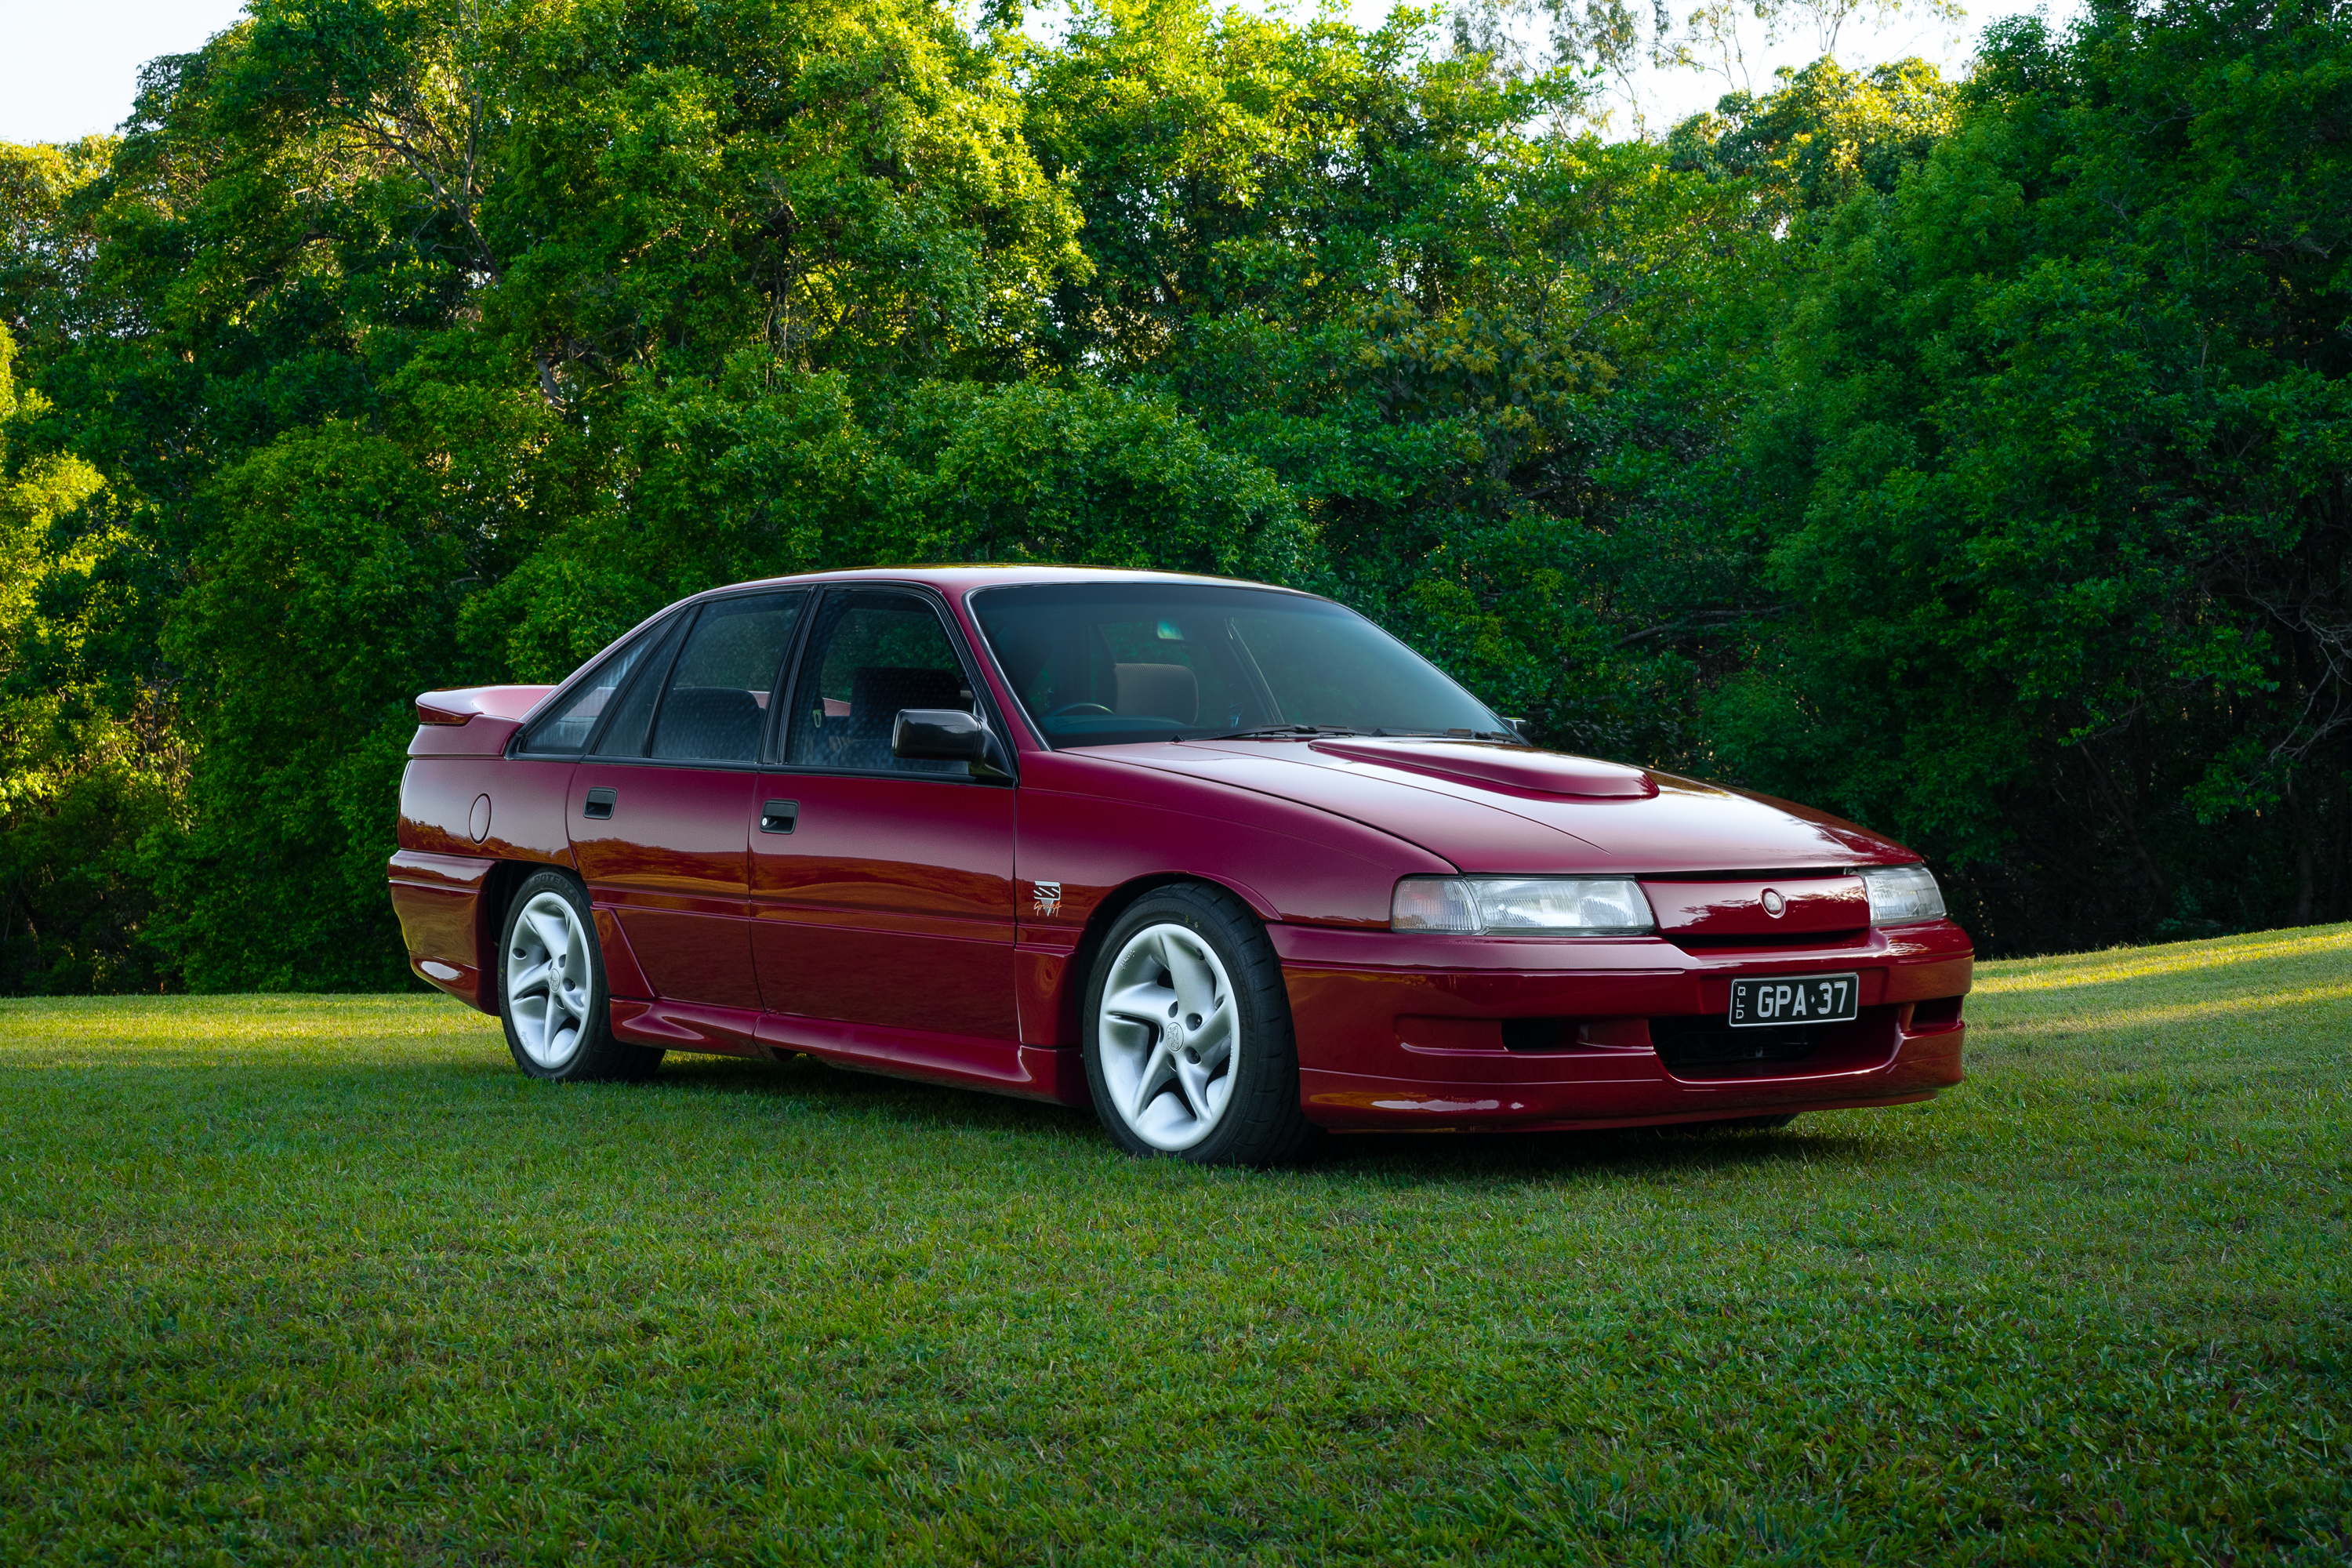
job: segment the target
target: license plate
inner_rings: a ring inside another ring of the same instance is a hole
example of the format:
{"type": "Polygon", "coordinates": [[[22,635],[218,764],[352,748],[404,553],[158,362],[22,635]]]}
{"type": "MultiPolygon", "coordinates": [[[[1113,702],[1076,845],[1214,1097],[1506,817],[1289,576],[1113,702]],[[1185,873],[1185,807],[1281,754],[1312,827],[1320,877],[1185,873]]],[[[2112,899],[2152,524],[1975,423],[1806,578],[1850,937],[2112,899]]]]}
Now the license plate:
{"type": "Polygon", "coordinates": [[[1852,1021],[1858,1017],[1858,974],[1850,973],[1791,976],[1765,979],[1737,979],[1732,982],[1728,1023],[1732,1027],[1781,1027],[1801,1024],[1852,1021]]]}

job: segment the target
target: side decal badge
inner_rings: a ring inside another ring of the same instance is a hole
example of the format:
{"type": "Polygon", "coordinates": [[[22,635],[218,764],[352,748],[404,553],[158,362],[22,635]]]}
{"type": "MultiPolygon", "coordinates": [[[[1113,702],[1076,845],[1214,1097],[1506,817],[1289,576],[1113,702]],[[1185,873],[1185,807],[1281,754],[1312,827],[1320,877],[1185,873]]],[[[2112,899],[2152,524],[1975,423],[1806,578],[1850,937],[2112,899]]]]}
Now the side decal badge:
{"type": "Polygon", "coordinates": [[[1050,918],[1056,914],[1062,900],[1062,887],[1058,881],[1034,881],[1033,885],[1034,913],[1050,918]]]}

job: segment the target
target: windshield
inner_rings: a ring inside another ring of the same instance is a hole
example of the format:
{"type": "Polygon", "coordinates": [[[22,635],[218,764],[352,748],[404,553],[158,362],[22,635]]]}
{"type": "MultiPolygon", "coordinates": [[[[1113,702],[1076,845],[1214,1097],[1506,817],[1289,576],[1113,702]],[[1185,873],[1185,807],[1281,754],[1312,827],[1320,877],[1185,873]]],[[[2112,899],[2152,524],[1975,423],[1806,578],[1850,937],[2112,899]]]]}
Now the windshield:
{"type": "Polygon", "coordinates": [[[1327,601],[1269,590],[1202,585],[1066,584],[982,589],[970,600],[984,636],[1032,722],[1054,746],[1105,744],[1297,727],[1366,734],[1432,734],[1517,740],[1503,720],[1421,657],[1356,613],[1327,601]]]}

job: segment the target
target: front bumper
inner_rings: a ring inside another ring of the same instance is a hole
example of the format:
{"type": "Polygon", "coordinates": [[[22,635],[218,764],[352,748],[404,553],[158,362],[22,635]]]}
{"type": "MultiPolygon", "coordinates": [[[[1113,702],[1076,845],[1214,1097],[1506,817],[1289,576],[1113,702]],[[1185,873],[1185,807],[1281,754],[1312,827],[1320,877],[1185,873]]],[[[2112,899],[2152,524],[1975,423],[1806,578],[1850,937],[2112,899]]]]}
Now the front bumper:
{"type": "Polygon", "coordinates": [[[1967,936],[1947,921],[1787,944],[1680,944],[1660,937],[1560,939],[1448,937],[1297,926],[1271,927],[1292,1004],[1306,1114],[1331,1129],[1593,1128],[1691,1121],[1916,1101],[1962,1080],[1960,998],[1969,987],[1973,954],[1967,936]],[[1732,979],[1852,971],[1860,976],[1860,1019],[1818,1029],[1763,1060],[1727,1058],[1748,1038],[1722,1028],[1732,979]]]}

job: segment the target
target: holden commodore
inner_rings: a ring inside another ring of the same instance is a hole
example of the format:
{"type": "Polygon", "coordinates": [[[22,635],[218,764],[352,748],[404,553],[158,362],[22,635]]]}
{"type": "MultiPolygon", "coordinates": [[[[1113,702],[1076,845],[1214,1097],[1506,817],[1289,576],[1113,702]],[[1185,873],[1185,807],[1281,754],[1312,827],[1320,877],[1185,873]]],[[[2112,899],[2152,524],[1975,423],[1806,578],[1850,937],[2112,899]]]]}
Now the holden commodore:
{"type": "Polygon", "coordinates": [[[426,692],[403,784],[391,890],[415,973],[502,1022],[520,1070],[553,1080],[644,1078],[673,1049],[827,1064],[1093,1108],[1119,1148],[1208,1163],[1265,1163],[1294,1155],[1318,1129],[1585,1129],[1686,1122],[1778,1125],[1801,1111],[1917,1102],[1958,1081],[1972,951],[1918,856],[1855,826],[1805,808],[1634,766],[1549,752],[1370,621],[1323,597],[1232,580],[1104,570],[971,567],[826,574],[745,584],[691,596],[632,630],[561,684],[426,692]]]}

